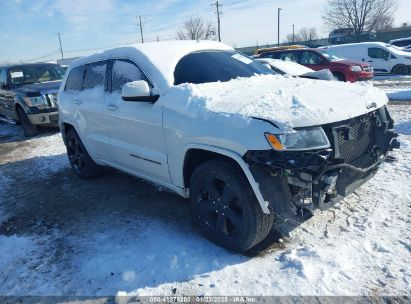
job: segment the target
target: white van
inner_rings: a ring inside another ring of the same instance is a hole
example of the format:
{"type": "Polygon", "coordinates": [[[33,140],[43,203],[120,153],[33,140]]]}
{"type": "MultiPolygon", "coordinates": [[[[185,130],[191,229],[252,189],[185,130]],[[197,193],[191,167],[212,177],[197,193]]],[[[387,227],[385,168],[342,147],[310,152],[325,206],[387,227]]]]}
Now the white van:
{"type": "Polygon", "coordinates": [[[376,73],[389,73],[402,75],[411,74],[411,55],[408,53],[403,51],[397,47],[392,45],[380,42],[363,42],[365,43],[360,43],[337,45],[322,47],[331,50],[336,54],[351,60],[357,60],[370,63],[373,67],[376,73]]]}

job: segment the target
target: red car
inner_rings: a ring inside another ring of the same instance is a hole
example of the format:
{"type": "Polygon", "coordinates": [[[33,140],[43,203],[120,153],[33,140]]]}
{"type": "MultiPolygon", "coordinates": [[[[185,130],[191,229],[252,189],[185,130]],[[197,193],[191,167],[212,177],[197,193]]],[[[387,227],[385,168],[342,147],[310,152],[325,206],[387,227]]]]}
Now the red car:
{"type": "Polygon", "coordinates": [[[329,69],[338,80],[343,81],[352,82],[370,80],[373,78],[374,74],[373,68],[368,64],[366,63],[348,60],[335,55],[328,50],[324,49],[288,49],[290,50],[272,51],[262,53],[258,58],[270,58],[296,62],[317,71],[324,69],[329,69]]]}

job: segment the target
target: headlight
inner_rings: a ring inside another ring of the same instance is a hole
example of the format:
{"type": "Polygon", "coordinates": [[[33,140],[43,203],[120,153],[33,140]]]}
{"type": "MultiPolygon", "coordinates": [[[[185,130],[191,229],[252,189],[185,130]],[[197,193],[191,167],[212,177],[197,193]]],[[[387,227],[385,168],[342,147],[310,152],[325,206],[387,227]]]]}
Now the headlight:
{"type": "Polygon", "coordinates": [[[360,66],[350,66],[350,70],[353,72],[361,72],[362,71],[362,67],[360,66]]]}
{"type": "Polygon", "coordinates": [[[272,147],[276,150],[298,151],[305,150],[323,149],[331,147],[329,141],[324,131],[321,127],[315,127],[317,128],[302,129],[292,133],[283,134],[275,135],[267,133],[265,135],[268,141],[272,147]]]}
{"type": "Polygon", "coordinates": [[[37,96],[33,97],[24,97],[24,99],[29,106],[34,106],[43,105],[44,103],[44,101],[42,97],[40,96],[37,96]]]}

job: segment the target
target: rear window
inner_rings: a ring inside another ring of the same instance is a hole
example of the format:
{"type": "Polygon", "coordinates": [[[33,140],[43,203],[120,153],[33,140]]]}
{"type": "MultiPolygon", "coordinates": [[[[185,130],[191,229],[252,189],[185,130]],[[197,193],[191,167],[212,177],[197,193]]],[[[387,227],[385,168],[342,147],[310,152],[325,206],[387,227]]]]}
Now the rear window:
{"type": "Polygon", "coordinates": [[[78,91],[82,90],[82,85],[85,67],[84,66],[80,66],[75,68],[71,70],[66,82],[65,89],[65,91],[78,91]]]}
{"type": "Polygon", "coordinates": [[[411,39],[407,39],[409,40],[402,40],[393,42],[392,45],[394,45],[400,47],[405,47],[411,44],[411,39]]]}
{"type": "Polygon", "coordinates": [[[99,62],[93,63],[86,65],[86,69],[84,79],[83,86],[83,90],[90,89],[97,87],[105,87],[106,71],[106,67],[107,63],[106,61],[103,61],[99,62]]]}
{"type": "Polygon", "coordinates": [[[189,54],[181,59],[176,66],[174,73],[175,80],[173,84],[177,85],[183,83],[193,83],[197,84],[201,83],[218,82],[218,81],[225,82],[240,77],[250,77],[255,75],[268,74],[275,74],[272,70],[246,56],[234,51],[202,51],[189,54]]]}

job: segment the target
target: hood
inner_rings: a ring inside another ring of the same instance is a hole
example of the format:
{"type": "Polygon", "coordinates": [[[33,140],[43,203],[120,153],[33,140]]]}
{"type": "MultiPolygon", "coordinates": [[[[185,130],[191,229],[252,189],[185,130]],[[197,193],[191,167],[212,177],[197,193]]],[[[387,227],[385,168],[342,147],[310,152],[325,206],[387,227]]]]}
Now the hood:
{"type": "Polygon", "coordinates": [[[52,82],[46,82],[42,83],[28,84],[22,85],[15,87],[15,91],[27,94],[28,93],[50,93],[57,92],[61,83],[61,81],[54,81],[52,82]]]}
{"type": "Polygon", "coordinates": [[[202,117],[209,119],[211,113],[215,113],[240,117],[246,120],[254,117],[271,121],[281,129],[287,131],[297,127],[303,127],[316,126],[341,121],[362,115],[385,105],[388,101],[386,94],[374,87],[369,83],[354,84],[335,81],[327,81],[288,77],[277,75],[266,75],[247,78],[240,78],[226,82],[222,82],[199,84],[184,84],[174,88],[183,92],[189,96],[179,100],[185,99],[185,105],[180,105],[177,101],[166,105],[179,111],[185,111],[185,115],[196,116],[196,120],[202,117]]]}
{"type": "Polygon", "coordinates": [[[358,65],[362,67],[370,66],[369,65],[369,64],[365,62],[353,60],[342,60],[334,62],[334,64],[336,63],[344,65],[350,65],[348,66],[354,65],[358,65]]]}

